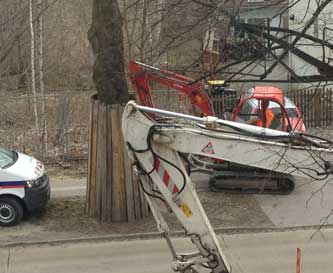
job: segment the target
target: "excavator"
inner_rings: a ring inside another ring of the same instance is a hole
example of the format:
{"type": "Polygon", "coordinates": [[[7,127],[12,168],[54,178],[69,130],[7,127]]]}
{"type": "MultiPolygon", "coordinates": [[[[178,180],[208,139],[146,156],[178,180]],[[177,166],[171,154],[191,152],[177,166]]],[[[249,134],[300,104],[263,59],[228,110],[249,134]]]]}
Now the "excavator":
{"type": "MultiPolygon", "coordinates": [[[[157,68],[137,61],[131,60],[129,64],[130,79],[138,97],[141,105],[151,107],[155,107],[152,96],[151,84],[157,83],[168,88],[178,91],[189,99],[191,108],[188,112],[197,116],[216,116],[212,102],[210,98],[212,95],[223,94],[235,94],[238,92],[234,89],[228,88],[223,80],[208,80],[207,85],[203,85],[192,78],[163,69],[157,68]]],[[[278,111],[281,117],[281,128],[278,130],[287,131],[294,131],[305,132],[305,127],[299,110],[289,99],[285,97],[282,90],[273,86],[255,86],[242,93],[235,108],[232,110],[232,115],[227,117],[231,120],[241,122],[245,122],[247,118],[257,115],[262,101],[269,101],[270,106],[274,111],[278,111]]]]}
{"type": "Polygon", "coordinates": [[[138,174],[141,182],[141,186],[157,224],[158,230],[165,239],[172,255],[172,268],[175,272],[190,273],[206,272],[217,273],[229,273],[234,272],[230,266],[201,204],[187,170],[182,154],[192,154],[217,159],[296,177],[303,182],[308,181],[320,181],[329,182],[333,177],[333,143],[327,140],[299,133],[289,133],[220,119],[210,116],[200,117],[142,106],[130,100],[124,110],[122,120],[122,131],[129,155],[138,174]],[[172,241],[168,224],[161,210],[161,203],[174,213],[193,245],[193,252],[187,253],[178,253],[172,241]]]}
{"type": "MultiPolygon", "coordinates": [[[[255,167],[223,160],[207,158],[206,156],[198,156],[190,153],[181,155],[187,162],[187,169],[193,172],[200,172],[212,175],[209,184],[212,191],[221,191],[251,193],[270,194],[288,194],[292,192],[294,188],[293,177],[284,174],[274,170],[269,171],[255,167]],[[234,183],[235,178],[240,183],[234,183]],[[252,182],[248,182],[249,178],[252,182]]],[[[131,82],[136,91],[141,105],[154,108],[150,84],[157,83],[178,91],[185,95],[189,98],[191,108],[189,112],[197,117],[215,116],[215,112],[209,96],[217,92],[234,93],[235,90],[227,88],[223,82],[217,80],[209,81],[208,88],[190,78],[170,71],[161,69],[135,61],[130,61],[129,67],[131,82]]],[[[283,95],[283,93],[278,87],[268,87],[258,86],[250,89],[243,93],[239,100],[237,107],[235,107],[230,117],[230,120],[244,123],[250,116],[257,116],[260,109],[261,102],[266,100],[275,112],[277,118],[280,113],[280,130],[287,132],[305,132],[305,128],[299,111],[295,105],[283,95]]],[[[155,113],[150,112],[149,115],[154,119],[156,119],[155,113]]]]}

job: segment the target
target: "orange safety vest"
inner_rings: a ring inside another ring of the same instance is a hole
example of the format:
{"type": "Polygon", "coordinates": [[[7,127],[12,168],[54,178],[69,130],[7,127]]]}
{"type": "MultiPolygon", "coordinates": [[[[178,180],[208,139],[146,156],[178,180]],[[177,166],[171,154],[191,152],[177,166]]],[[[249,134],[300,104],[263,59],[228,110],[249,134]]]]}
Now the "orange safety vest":
{"type": "Polygon", "coordinates": [[[265,119],[266,123],[265,121],[265,127],[264,124],[264,117],[261,118],[261,119],[256,122],[256,126],[264,127],[265,128],[269,128],[274,118],[274,113],[268,108],[266,108],[265,112],[264,110],[265,119]]]}

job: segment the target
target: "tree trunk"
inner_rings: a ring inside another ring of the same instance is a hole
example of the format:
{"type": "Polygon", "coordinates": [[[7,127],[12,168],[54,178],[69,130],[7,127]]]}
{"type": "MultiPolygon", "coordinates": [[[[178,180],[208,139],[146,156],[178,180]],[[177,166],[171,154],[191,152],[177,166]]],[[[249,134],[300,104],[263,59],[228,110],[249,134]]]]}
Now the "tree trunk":
{"type": "Polygon", "coordinates": [[[91,105],[89,152],[86,210],[90,215],[103,222],[118,221],[132,221],[140,219],[148,215],[148,206],[144,198],[137,179],[134,174],[125,147],[121,131],[121,119],[123,108],[122,104],[126,103],[129,99],[124,69],[123,35],[122,30],[122,20],[117,0],[94,0],[93,9],[92,24],[88,34],[95,57],[93,76],[98,96],[93,97],[91,105]]]}
{"type": "Polygon", "coordinates": [[[126,103],[129,99],[126,80],[124,72],[124,60],[123,43],[122,20],[117,0],[94,0],[93,5],[92,25],[88,33],[88,36],[94,53],[95,59],[93,75],[93,79],[97,90],[99,99],[106,104],[119,104],[126,103]]]}
{"type": "Polygon", "coordinates": [[[38,47],[38,56],[39,60],[38,64],[39,84],[41,97],[42,101],[41,100],[42,105],[41,112],[41,133],[42,155],[46,156],[48,138],[47,135],[47,131],[46,108],[46,99],[45,95],[44,74],[44,65],[43,42],[43,17],[42,0],[38,0],[37,5],[38,20],[37,21],[38,29],[37,27],[38,33],[37,38],[38,36],[39,40],[38,47]]]}
{"type": "Polygon", "coordinates": [[[31,88],[33,96],[33,107],[34,111],[35,125],[36,135],[39,139],[39,125],[38,114],[37,105],[36,92],[35,71],[35,39],[34,35],[33,14],[33,4],[32,0],[29,0],[29,21],[30,25],[31,45],[31,88]]]}

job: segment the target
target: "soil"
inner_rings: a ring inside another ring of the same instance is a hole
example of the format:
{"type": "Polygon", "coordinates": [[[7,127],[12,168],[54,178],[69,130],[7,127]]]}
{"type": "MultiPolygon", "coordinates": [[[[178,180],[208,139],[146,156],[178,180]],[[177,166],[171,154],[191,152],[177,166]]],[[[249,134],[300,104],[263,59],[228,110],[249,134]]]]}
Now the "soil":
{"type": "Polygon", "coordinates": [[[73,160],[71,161],[62,162],[56,163],[47,163],[46,162],[45,167],[49,176],[54,180],[60,181],[78,179],[85,179],[87,176],[87,160],[73,160]]]}
{"type": "MultiPolygon", "coordinates": [[[[88,217],[85,211],[85,197],[73,197],[64,199],[54,199],[50,201],[49,205],[45,211],[34,214],[17,226],[8,228],[0,228],[0,245],[11,243],[64,239],[77,238],[106,235],[124,235],[151,232],[156,232],[157,230],[155,221],[152,216],[142,220],[133,222],[109,223],[99,223],[95,219],[88,217]]],[[[268,218],[262,211],[254,197],[250,195],[230,194],[203,191],[198,193],[204,208],[214,228],[229,228],[274,227],[268,218]]],[[[172,231],[178,231],[183,230],[173,214],[165,212],[165,216],[172,231]]]]}

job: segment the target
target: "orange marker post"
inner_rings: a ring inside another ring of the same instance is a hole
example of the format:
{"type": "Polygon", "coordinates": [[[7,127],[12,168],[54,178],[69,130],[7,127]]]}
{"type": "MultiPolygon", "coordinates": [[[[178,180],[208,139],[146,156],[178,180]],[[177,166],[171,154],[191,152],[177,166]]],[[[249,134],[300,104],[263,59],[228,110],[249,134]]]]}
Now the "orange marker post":
{"type": "Polygon", "coordinates": [[[296,268],[296,273],[301,273],[301,249],[299,248],[297,248],[297,253],[296,268]]]}

